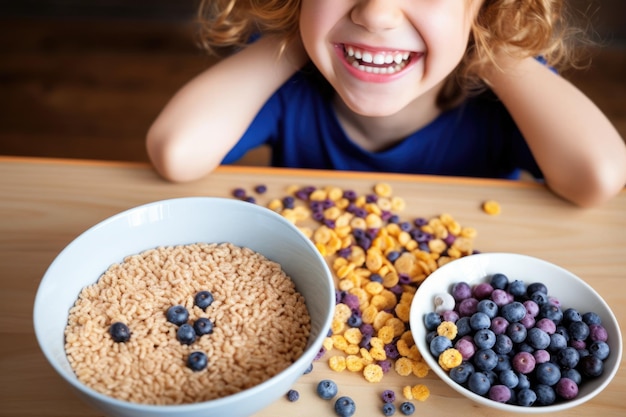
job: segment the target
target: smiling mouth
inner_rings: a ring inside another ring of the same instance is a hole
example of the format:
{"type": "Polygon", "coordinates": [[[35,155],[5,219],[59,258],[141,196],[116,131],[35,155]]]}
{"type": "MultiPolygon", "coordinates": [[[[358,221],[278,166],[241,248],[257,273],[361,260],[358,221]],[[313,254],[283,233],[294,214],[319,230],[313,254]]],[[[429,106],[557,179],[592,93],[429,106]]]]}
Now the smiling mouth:
{"type": "Polygon", "coordinates": [[[404,51],[370,51],[350,45],[343,45],[344,56],[348,63],[360,71],[376,74],[393,74],[398,72],[405,68],[410,61],[419,54],[414,52],[404,51]]]}

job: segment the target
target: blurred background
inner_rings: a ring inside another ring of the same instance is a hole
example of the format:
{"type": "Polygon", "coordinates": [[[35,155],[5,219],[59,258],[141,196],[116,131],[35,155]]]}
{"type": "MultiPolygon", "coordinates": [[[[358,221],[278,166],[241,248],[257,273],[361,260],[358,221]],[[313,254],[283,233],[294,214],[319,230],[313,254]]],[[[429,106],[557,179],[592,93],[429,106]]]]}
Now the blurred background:
{"type": "MultiPolygon", "coordinates": [[[[147,129],[171,96],[186,82],[215,61],[197,46],[194,22],[198,0],[0,0],[0,155],[13,155],[134,161],[148,161],[143,142],[147,129]]],[[[592,63],[589,69],[563,74],[598,104],[626,139],[626,2],[622,0],[568,0],[575,17],[589,20],[594,38],[599,44],[590,51],[592,63]]],[[[261,150],[247,156],[241,164],[266,164],[267,152],[261,150]]]]}

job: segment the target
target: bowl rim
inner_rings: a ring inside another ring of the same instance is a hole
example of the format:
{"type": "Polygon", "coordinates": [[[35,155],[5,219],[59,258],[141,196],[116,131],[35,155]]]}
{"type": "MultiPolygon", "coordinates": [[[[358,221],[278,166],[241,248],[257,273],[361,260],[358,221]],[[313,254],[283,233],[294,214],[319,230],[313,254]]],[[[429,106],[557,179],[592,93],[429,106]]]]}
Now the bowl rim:
{"type": "Polygon", "coordinates": [[[237,402],[244,401],[249,397],[253,396],[284,379],[289,373],[291,368],[300,368],[304,369],[312,362],[326,335],[325,329],[329,329],[332,321],[332,310],[335,300],[333,275],[327,262],[310,239],[305,236],[295,225],[276,212],[264,206],[249,202],[225,197],[197,196],[184,196],[157,200],[134,206],[123,210],[101,220],[81,232],[58,252],[45,271],[37,288],[33,305],[33,324],[38,346],[48,362],[65,382],[70,384],[85,399],[91,399],[101,403],[105,403],[117,408],[121,407],[132,412],[148,412],[154,414],[205,412],[208,404],[213,408],[237,402]],[[274,376],[254,386],[227,396],[200,402],[177,404],[166,404],[162,405],[138,403],[120,399],[101,393],[82,383],[76,378],[69,378],[66,374],[74,371],[63,368],[54,357],[53,353],[43,343],[40,326],[42,325],[36,318],[40,315],[39,310],[43,308],[41,300],[41,288],[49,278],[49,273],[64,254],[70,251],[72,247],[79,244],[82,237],[105,227],[109,224],[132,215],[133,213],[163,204],[183,204],[197,202],[209,204],[214,203],[244,206],[256,211],[260,215],[269,217],[285,226],[297,234],[319,262],[327,277],[331,280],[328,301],[329,312],[322,322],[320,334],[310,341],[310,347],[294,362],[274,376]]]}
{"type": "MultiPolygon", "coordinates": [[[[572,272],[560,266],[540,258],[522,254],[502,252],[484,252],[458,258],[440,267],[431,273],[420,285],[417,290],[411,306],[410,319],[411,328],[423,327],[423,318],[417,313],[426,309],[416,307],[422,298],[417,295],[432,292],[431,287],[436,287],[435,282],[438,276],[446,274],[448,269],[454,268],[463,263],[480,263],[486,258],[494,258],[509,259],[516,258],[521,261],[530,262],[558,271],[576,281],[588,291],[594,294],[608,312],[608,318],[616,329],[617,333],[610,336],[616,339],[618,348],[616,354],[615,366],[604,374],[602,383],[592,391],[583,396],[572,400],[546,406],[536,406],[526,407],[494,401],[479,395],[451,380],[447,372],[442,369],[438,362],[430,353],[424,339],[413,336],[419,349],[426,349],[426,353],[422,355],[430,368],[443,382],[462,395],[476,403],[503,411],[528,414],[537,414],[562,411],[573,408],[590,400],[599,394],[613,379],[619,369],[622,357],[623,344],[621,332],[618,321],[607,302],[603,299],[593,287],[572,272]]],[[[432,311],[432,302],[429,302],[429,310],[432,311]]]]}

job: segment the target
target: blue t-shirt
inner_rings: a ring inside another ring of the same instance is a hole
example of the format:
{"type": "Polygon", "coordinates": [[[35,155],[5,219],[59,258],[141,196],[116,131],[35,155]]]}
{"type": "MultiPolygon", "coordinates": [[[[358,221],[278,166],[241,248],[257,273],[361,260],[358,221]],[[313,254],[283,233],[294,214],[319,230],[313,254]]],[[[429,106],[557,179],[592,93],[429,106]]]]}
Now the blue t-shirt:
{"type": "Polygon", "coordinates": [[[527,171],[540,178],[541,173],[522,135],[502,103],[489,93],[467,99],[464,103],[451,110],[445,111],[429,124],[388,149],[370,153],[348,139],[338,120],[332,105],[332,89],[315,70],[302,71],[294,75],[270,97],[239,141],[223,160],[225,164],[235,162],[248,151],[261,145],[269,145],[272,150],[272,165],[282,167],[423,174],[502,178],[517,178],[521,169],[527,171]]]}

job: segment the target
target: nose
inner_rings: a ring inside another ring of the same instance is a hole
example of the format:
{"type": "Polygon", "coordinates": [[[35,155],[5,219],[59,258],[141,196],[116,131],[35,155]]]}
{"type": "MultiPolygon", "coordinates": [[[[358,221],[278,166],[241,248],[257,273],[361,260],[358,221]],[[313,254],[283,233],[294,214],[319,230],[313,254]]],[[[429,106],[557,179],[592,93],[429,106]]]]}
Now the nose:
{"type": "Polygon", "coordinates": [[[371,32],[375,32],[388,30],[396,28],[399,24],[403,16],[403,12],[398,6],[396,0],[364,0],[357,1],[350,14],[350,16],[353,22],[371,32]]]}

